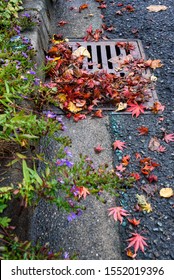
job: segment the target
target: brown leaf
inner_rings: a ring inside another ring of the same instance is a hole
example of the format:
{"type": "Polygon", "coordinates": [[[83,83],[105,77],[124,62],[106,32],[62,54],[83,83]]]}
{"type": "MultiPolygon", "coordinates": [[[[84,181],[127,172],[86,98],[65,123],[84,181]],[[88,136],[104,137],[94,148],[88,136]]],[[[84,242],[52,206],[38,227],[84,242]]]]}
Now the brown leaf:
{"type": "Polygon", "coordinates": [[[160,196],[166,198],[171,198],[169,197],[173,196],[174,192],[173,194],[173,189],[171,188],[162,188],[160,191],[160,196]]]}
{"type": "Polygon", "coordinates": [[[160,146],[160,143],[158,139],[156,138],[158,137],[152,137],[149,143],[148,148],[152,151],[158,151],[160,146]]]}
{"type": "Polygon", "coordinates": [[[104,147],[103,149],[99,143],[95,148],[94,146],[94,151],[97,153],[101,153],[102,150],[104,150],[104,147]]]}
{"type": "Polygon", "coordinates": [[[148,127],[142,126],[140,127],[138,127],[137,130],[139,131],[139,135],[147,135],[149,131],[148,127]]]}
{"type": "Polygon", "coordinates": [[[148,12],[157,12],[164,11],[168,9],[168,7],[164,5],[151,5],[146,8],[150,11],[148,12]]]}
{"type": "Polygon", "coordinates": [[[79,8],[79,12],[80,12],[85,9],[87,9],[89,5],[87,4],[82,4],[79,8]]]}

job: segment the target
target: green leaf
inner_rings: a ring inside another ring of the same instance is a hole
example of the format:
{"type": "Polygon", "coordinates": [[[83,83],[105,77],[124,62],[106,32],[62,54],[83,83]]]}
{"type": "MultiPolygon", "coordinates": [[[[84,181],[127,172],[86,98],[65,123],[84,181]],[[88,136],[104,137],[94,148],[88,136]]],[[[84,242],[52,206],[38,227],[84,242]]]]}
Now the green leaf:
{"type": "Polygon", "coordinates": [[[27,164],[25,160],[22,160],[22,164],[23,176],[26,184],[28,184],[30,181],[30,177],[27,164]]]}
{"type": "Polygon", "coordinates": [[[11,220],[10,218],[6,217],[0,217],[0,224],[2,227],[6,227],[10,225],[9,224],[11,220]]]}
{"type": "Polygon", "coordinates": [[[26,156],[22,154],[17,152],[16,155],[21,159],[27,159],[27,157],[26,156]]]}

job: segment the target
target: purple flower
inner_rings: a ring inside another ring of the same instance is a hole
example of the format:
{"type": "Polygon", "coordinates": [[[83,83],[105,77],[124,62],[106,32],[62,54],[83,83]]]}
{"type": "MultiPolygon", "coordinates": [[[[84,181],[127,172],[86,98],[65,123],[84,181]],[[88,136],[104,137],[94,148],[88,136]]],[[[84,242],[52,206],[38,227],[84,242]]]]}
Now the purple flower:
{"type": "Polygon", "coordinates": [[[32,70],[27,71],[28,74],[35,75],[37,73],[31,69],[32,70]]]}
{"type": "Polygon", "coordinates": [[[22,13],[22,17],[25,17],[30,18],[32,16],[26,12],[23,14],[22,13]]]}
{"type": "Polygon", "coordinates": [[[24,44],[29,44],[30,43],[30,39],[26,37],[24,37],[23,36],[22,41],[24,44]]]}
{"type": "Polygon", "coordinates": [[[57,181],[62,184],[64,184],[64,182],[62,178],[58,178],[57,181]]]}
{"type": "Polygon", "coordinates": [[[56,165],[58,166],[62,166],[65,165],[70,168],[73,166],[73,163],[69,161],[66,159],[59,159],[56,161],[56,165]]]}
{"type": "Polygon", "coordinates": [[[70,222],[78,217],[77,216],[74,212],[72,212],[67,216],[67,220],[70,222]]]}
{"type": "Polygon", "coordinates": [[[67,156],[72,157],[72,153],[68,150],[68,147],[66,147],[64,148],[64,152],[65,152],[67,156]]]}
{"type": "Polygon", "coordinates": [[[28,55],[24,52],[22,52],[22,55],[26,58],[28,58],[28,55]]]}
{"type": "Polygon", "coordinates": [[[69,205],[73,208],[74,207],[74,203],[70,198],[68,201],[69,205]]]}
{"type": "Polygon", "coordinates": [[[81,216],[83,213],[81,209],[77,209],[77,213],[76,214],[77,216],[81,216]]]}
{"type": "Polygon", "coordinates": [[[21,27],[20,26],[16,26],[13,28],[19,36],[21,29],[21,27]]]}
{"type": "Polygon", "coordinates": [[[72,192],[75,197],[79,195],[79,189],[74,185],[70,190],[71,194],[72,192]]]}
{"type": "Polygon", "coordinates": [[[63,255],[64,259],[69,259],[69,253],[67,252],[66,251],[63,255]]]}
{"type": "Polygon", "coordinates": [[[48,56],[44,57],[46,58],[46,61],[51,61],[55,59],[48,56]]]}
{"type": "Polygon", "coordinates": [[[70,168],[74,165],[74,163],[66,159],[65,162],[65,163],[69,169],[70,168]]]}
{"type": "Polygon", "coordinates": [[[50,111],[46,111],[48,112],[45,112],[47,118],[55,118],[57,115],[54,113],[50,111]]]}
{"type": "Polygon", "coordinates": [[[39,86],[40,84],[40,79],[39,78],[35,78],[34,83],[34,85],[39,86]]]}

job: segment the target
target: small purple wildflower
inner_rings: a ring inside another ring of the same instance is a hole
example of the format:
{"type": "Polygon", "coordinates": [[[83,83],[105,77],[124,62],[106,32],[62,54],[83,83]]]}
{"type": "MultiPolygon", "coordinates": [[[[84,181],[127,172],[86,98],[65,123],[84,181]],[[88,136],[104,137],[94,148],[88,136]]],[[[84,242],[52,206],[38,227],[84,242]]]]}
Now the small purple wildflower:
{"type": "Polygon", "coordinates": [[[53,61],[55,59],[48,56],[45,56],[47,62],[48,61],[53,61]]]}
{"type": "Polygon", "coordinates": [[[69,169],[70,168],[74,165],[74,163],[66,159],[65,163],[69,169]]]}
{"type": "Polygon", "coordinates": [[[40,84],[40,79],[39,78],[35,78],[34,81],[34,85],[39,86],[40,84]]]}
{"type": "Polygon", "coordinates": [[[56,118],[57,115],[54,113],[50,111],[46,111],[48,112],[45,112],[47,118],[56,118]]]}
{"type": "Polygon", "coordinates": [[[27,73],[32,75],[36,75],[36,72],[31,69],[32,70],[27,71],[27,73]]]}
{"type": "Polygon", "coordinates": [[[70,190],[71,194],[72,192],[75,197],[79,195],[79,189],[74,185],[70,190]]]}
{"type": "Polygon", "coordinates": [[[73,163],[66,159],[59,159],[56,161],[56,165],[58,166],[62,166],[65,165],[70,168],[73,166],[73,163]]]}
{"type": "Polygon", "coordinates": [[[28,44],[30,43],[30,39],[26,37],[22,37],[22,42],[27,45],[28,44]]]}
{"type": "Polygon", "coordinates": [[[65,152],[67,156],[72,157],[72,153],[68,150],[68,147],[66,147],[64,148],[64,152],[65,152]]]}
{"type": "Polygon", "coordinates": [[[64,182],[62,178],[58,178],[57,181],[62,184],[64,184],[64,182]]]}
{"type": "Polygon", "coordinates": [[[77,216],[74,212],[72,212],[67,216],[67,220],[70,222],[78,217],[77,216]]]}
{"type": "Polygon", "coordinates": [[[67,252],[66,251],[63,255],[64,259],[69,259],[69,253],[67,252]]]}
{"type": "Polygon", "coordinates": [[[21,27],[17,25],[18,26],[16,26],[13,28],[15,32],[19,35],[21,30],[21,27]]]}
{"type": "Polygon", "coordinates": [[[69,205],[73,208],[74,207],[74,203],[70,198],[68,201],[69,205]]]}
{"type": "Polygon", "coordinates": [[[28,55],[24,52],[22,52],[22,55],[26,58],[28,58],[28,55]]]}
{"type": "Polygon", "coordinates": [[[23,15],[22,13],[22,17],[25,17],[30,18],[32,16],[28,13],[26,11],[23,15]]]}
{"type": "Polygon", "coordinates": [[[77,213],[76,214],[77,216],[81,216],[83,213],[84,212],[80,209],[77,209],[77,213]]]}

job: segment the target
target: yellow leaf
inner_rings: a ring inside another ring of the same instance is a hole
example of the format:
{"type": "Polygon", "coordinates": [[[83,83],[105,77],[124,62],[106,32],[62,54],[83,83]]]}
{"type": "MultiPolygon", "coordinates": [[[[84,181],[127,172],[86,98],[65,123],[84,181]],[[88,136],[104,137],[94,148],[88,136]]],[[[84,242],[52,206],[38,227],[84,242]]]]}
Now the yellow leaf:
{"type": "Polygon", "coordinates": [[[60,93],[59,95],[58,93],[57,99],[62,103],[64,103],[66,100],[66,95],[62,93],[60,93]]]}
{"type": "Polygon", "coordinates": [[[80,57],[82,55],[86,57],[91,58],[91,56],[89,52],[85,47],[82,46],[80,47],[73,52],[72,55],[77,56],[75,57],[80,57]]]}
{"type": "Polygon", "coordinates": [[[118,105],[118,108],[114,111],[121,111],[127,108],[127,103],[120,102],[118,105]]]}
{"type": "Polygon", "coordinates": [[[173,196],[174,193],[173,192],[172,188],[162,188],[160,191],[160,196],[166,198],[171,198],[169,197],[173,196]]]}
{"type": "Polygon", "coordinates": [[[138,204],[142,209],[142,210],[147,212],[148,213],[152,211],[151,205],[149,202],[148,204],[144,195],[138,195],[137,193],[136,198],[137,198],[138,204]]]}
{"type": "Polygon", "coordinates": [[[168,9],[168,7],[163,5],[151,5],[146,8],[150,11],[148,12],[158,12],[163,11],[168,9]]]}
{"type": "Polygon", "coordinates": [[[70,112],[75,113],[76,113],[82,110],[83,109],[79,107],[75,107],[77,106],[72,102],[70,101],[67,108],[70,112]]]}

